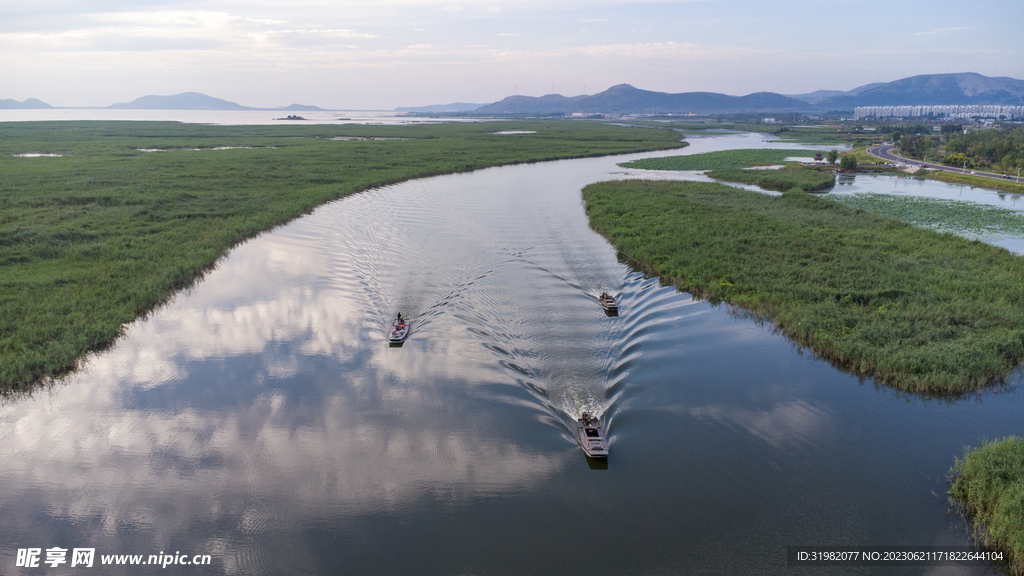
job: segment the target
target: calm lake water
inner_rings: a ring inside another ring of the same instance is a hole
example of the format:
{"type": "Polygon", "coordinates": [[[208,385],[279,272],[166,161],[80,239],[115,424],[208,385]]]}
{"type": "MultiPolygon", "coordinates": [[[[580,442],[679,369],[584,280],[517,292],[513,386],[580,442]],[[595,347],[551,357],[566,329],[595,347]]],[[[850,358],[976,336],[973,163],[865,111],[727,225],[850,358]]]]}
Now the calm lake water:
{"type": "MultiPolygon", "coordinates": [[[[235,111],[211,110],[147,110],[74,108],[70,109],[14,109],[0,110],[0,122],[33,121],[69,121],[73,120],[110,121],[172,121],[186,123],[225,125],[295,125],[318,124],[396,124],[437,123],[439,119],[417,116],[408,116],[400,113],[381,111],[300,111],[246,110],[235,111]],[[304,120],[283,120],[289,115],[300,115],[304,120]]],[[[445,118],[443,122],[480,121],[467,119],[445,118]]]]}
{"type": "MultiPolygon", "coordinates": [[[[579,191],[587,183],[639,174],[615,164],[649,154],[504,167],[410,182],[346,198],[240,246],[200,283],[128,329],[124,338],[64,382],[0,407],[0,574],[66,573],[504,575],[537,574],[984,574],[986,568],[786,568],[787,545],[962,545],[969,541],[964,526],[945,504],[946,473],[965,446],[1024,431],[1020,377],[1006,390],[959,400],[937,400],[902,394],[841,372],[763,325],[645,278],[617,260],[614,248],[588,227],[579,191]],[[96,548],[97,559],[106,554],[211,554],[211,566],[16,568],[17,548],[96,548]],[[605,467],[588,461],[572,436],[572,423],[584,409],[603,415],[612,449],[605,467]],[[388,321],[400,310],[413,322],[404,347],[387,346],[388,321]],[[606,317],[595,299],[603,289],[620,295],[620,317],[606,317]]],[[[765,145],[757,135],[698,138],[683,153],[765,145]]]]}

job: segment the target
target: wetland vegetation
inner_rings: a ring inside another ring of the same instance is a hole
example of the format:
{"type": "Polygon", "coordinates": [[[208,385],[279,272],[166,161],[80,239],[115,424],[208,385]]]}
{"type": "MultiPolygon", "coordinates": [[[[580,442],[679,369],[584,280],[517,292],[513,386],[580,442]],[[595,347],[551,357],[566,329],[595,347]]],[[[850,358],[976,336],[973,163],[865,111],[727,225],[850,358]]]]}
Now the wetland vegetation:
{"type": "Polygon", "coordinates": [[[956,395],[997,382],[1024,358],[1024,260],[999,247],[919,228],[798,191],[770,196],[715,183],[624,181],[588,185],[583,194],[592,225],[637,265],[702,298],[730,303],[777,324],[782,331],[840,367],[906,391],[956,395]]]}
{"type": "Polygon", "coordinates": [[[833,187],[835,183],[835,174],[830,171],[816,170],[807,168],[798,164],[791,164],[777,170],[767,170],[728,168],[709,171],[705,175],[718,180],[754,184],[762,188],[772,190],[785,190],[798,189],[808,192],[824,190],[833,187]]]}
{"type": "Polygon", "coordinates": [[[998,441],[986,442],[982,446],[967,450],[963,459],[958,459],[951,473],[951,485],[948,494],[951,502],[963,510],[975,525],[976,534],[984,544],[1005,554],[1009,572],[1016,576],[1024,575],[1024,438],[1010,437],[998,441]]]}
{"type": "Polygon", "coordinates": [[[774,141],[808,144],[836,144],[843,143],[858,146],[865,146],[881,143],[889,134],[875,129],[870,126],[865,127],[865,123],[849,126],[839,123],[808,125],[801,125],[794,123],[764,123],[758,116],[745,119],[731,120],[724,118],[709,118],[703,121],[683,121],[668,119],[656,121],[639,121],[638,125],[670,127],[685,133],[698,133],[710,131],[729,131],[771,134],[774,141]]]}
{"type": "Polygon", "coordinates": [[[696,154],[643,159],[619,164],[623,167],[637,169],[660,170],[718,170],[732,168],[785,164],[792,157],[813,158],[816,152],[812,150],[745,149],[737,149],[696,154]]]}
{"type": "Polygon", "coordinates": [[[473,170],[490,166],[681,147],[678,132],[571,122],[505,122],[499,128],[532,133],[497,136],[495,123],[460,123],[408,126],[323,125],[303,126],[220,126],[143,122],[22,122],[4,124],[0,130],[0,371],[0,390],[23,389],[73,368],[88,351],[104,347],[118,337],[125,324],[145,314],[179,290],[190,285],[234,245],[303,214],[321,204],[361,190],[424,176],[473,170]],[[25,153],[62,155],[21,158],[25,153]]]}

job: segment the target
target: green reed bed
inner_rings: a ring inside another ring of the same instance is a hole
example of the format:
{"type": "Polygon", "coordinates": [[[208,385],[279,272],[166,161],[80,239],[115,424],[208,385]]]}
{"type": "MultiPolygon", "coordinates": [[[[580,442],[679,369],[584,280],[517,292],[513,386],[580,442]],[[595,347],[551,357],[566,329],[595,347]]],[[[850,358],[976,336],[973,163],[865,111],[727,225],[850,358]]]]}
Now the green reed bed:
{"type": "Polygon", "coordinates": [[[950,235],[936,233],[800,192],[771,196],[714,183],[627,181],[590,185],[583,192],[592,225],[612,242],[625,257],[697,296],[742,307],[777,324],[782,331],[840,367],[904,390],[949,394],[961,393],[995,383],[1024,358],[1024,260],[1000,248],[950,235]]]}
{"type": "Polygon", "coordinates": [[[762,188],[772,190],[783,190],[800,189],[807,192],[818,191],[833,187],[835,183],[835,175],[830,171],[812,170],[798,164],[792,164],[777,170],[766,170],[731,168],[708,171],[705,175],[718,180],[754,184],[762,188]]]}
{"type": "Polygon", "coordinates": [[[775,132],[775,141],[805,144],[855,144],[859,145],[867,143],[873,144],[882,142],[888,134],[879,134],[875,131],[864,131],[853,129],[847,129],[836,126],[810,127],[788,126],[775,132]]]}
{"type": "Polygon", "coordinates": [[[680,147],[678,132],[567,122],[517,122],[398,126],[216,126],[139,122],[45,122],[0,124],[0,390],[23,389],[74,367],[85,352],[108,345],[121,333],[122,327],[196,280],[235,244],[305,213],[323,203],[364,189],[424,176],[472,170],[497,165],[680,147]],[[336,137],[403,138],[407,140],[331,140],[336,137]],[[498,130],[529,130],[536,134],[495,135],[498,130]],[[67,154],[61,157],[15,157],[22,153],[67,154]]]}
{"type": "Polygon", "coordinates": [[[951,485],[948,494],[951,502],[960,508],[972,520],[978,536],[985,545],[1003,553],[1010,573],[1014,575],[1024,575],[1024,438],[1009,437],[998,441],[987,442],[980,447],[967,450],[963,459],[958,459],[951,473],[951,485]]]}
{"type": "Polygon", "coordinates": [[[619,166],[627,168],[657,170],[713,170],[731,168],[742,168],[751,166],[781,164],[786,163],[789,157],[812,157],[817,153],[812,150],[743,149],[687,155],[644,159],[619,164],[619,166]]]}
{"type": "Polygon", "coordinates": [[[1024,235],[1024,211],[1009,209],[965,201],[887,194],[831,194],[826,197],[847,206],[873,212],[917,226],[942,231],[982,234],[990,233],[1024,235]]]}

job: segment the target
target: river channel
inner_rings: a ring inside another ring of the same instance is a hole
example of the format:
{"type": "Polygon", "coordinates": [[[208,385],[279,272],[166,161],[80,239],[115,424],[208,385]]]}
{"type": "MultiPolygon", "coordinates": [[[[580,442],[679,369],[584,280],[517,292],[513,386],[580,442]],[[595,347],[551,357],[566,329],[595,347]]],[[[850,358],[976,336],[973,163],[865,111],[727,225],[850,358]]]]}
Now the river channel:
{"type": "MultiPolygon", "coordinates": [[[[786,568],[788,545],[966,545],[969,533],[946,504],[947,472],[966,446],[1024,431],[1019,374],[1005,389],[953,401],[902,394],[838,370],[762,324],[659,284],[618,261],[614,248],[588,227],[579,191],[587,183],[639,175],[615,164],[651,154],[502,167],[409,182],[351,196],[243,244],[223,259],[202,281],[130,328],[121,340],[62,382],[0,406],[0,574],[344,574],[349,575],[692,574],[984,574],[987,568],[786,568]],[[176,553],[212,556],[210,566],[17,568],[18,548],[94,548],[99,555],[176,553]],[[574,420],[584,409],[600,414],[611,438],[606,466],[587,460],[571,433],[574,420]],[[399,310],[412,321],[412,333],[403,347],[387,346],[388,321],[399,310]],[[606,317],[595,298],[603,289],[620,296],[620,316],[606,317]]],[[[689,148],[671,154],[767,146],[756,134],[695,138],[689,148]]]]}

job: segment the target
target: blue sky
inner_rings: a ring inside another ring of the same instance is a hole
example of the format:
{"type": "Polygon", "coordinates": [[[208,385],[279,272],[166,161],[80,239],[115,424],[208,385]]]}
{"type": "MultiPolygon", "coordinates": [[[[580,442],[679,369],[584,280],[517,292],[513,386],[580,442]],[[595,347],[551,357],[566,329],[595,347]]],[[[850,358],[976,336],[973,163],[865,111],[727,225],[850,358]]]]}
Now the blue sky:
{"type": "Polygon", "coordinates": [[[918,74],[968,72],[1024,79],[1024,3],[1017,1],[960,2],[808,0],[623,2],[611,0],[448,0],[274,0],[36,0],[0,3],[0,98],[37,98],[57,106],[103,106],[147,95],[195,91],[247,105],[271,107],[299,103],[342,109],[377,109],[457,102],[491,102],[516,93],[527,95],[596,93],[620,83],[663,92],[709,91],[737,95],[760,91],[794,94],[821,89],[847,90],[866,83],[890,81],[918,74]]]}

